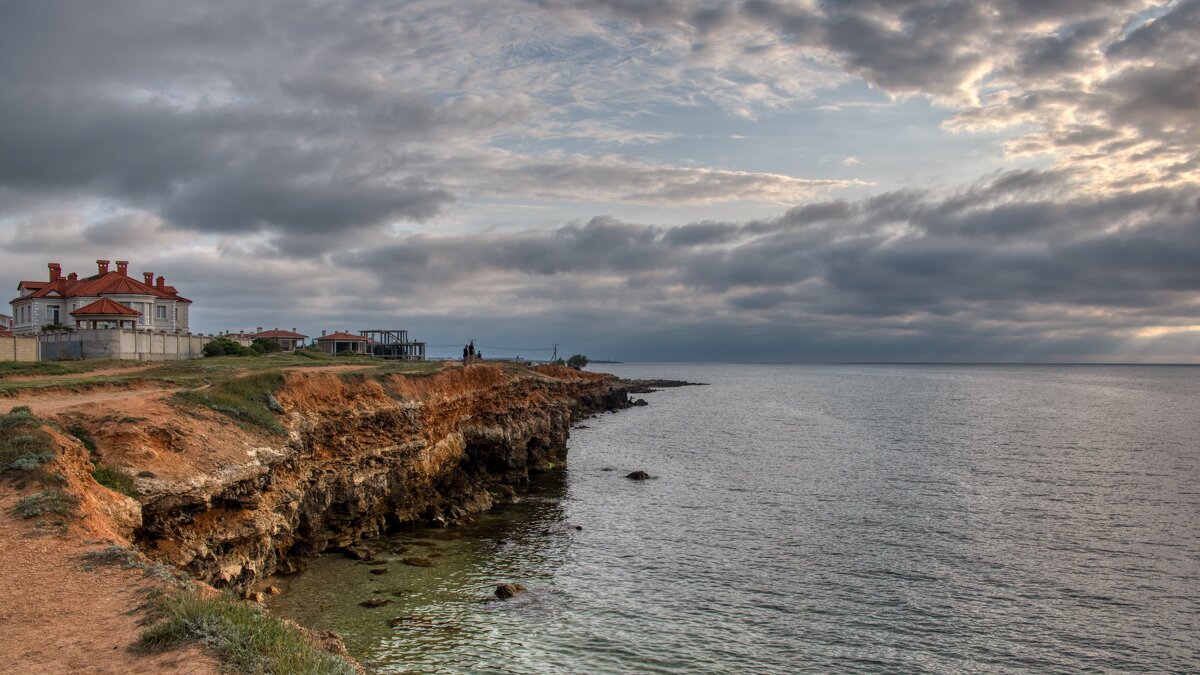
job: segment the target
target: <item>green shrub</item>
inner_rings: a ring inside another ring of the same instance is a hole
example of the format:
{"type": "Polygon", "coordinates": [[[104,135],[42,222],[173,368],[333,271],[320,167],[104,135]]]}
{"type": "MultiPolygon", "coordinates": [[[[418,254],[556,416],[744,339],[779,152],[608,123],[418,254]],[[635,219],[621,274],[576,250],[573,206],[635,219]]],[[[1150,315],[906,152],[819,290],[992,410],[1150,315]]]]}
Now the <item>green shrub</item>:
{"type": "Polygon", "coordinates": [[[64,516],[72,514],[78,503],[78,499],[72,495],[66,493],[59,489],[33,493],[19,500],[14,509],[16,513],[26,519],[48,514],[54,514],[64,516]]]}
{"type": "Polygon", "coordinates": [[[219,336],[204,345],[203,352],[206,357],[229,356],[246,356],[254,354],[254,351],[227,337],[219,336]]]}
{"type": "Polygon", "coordinates": [[[574,354],[567,361],[567,365],[570,367],[578,370],[584,368],[589,362],[588,356],[581,354],[574,354]]]}
{"type": "Polygon", "coordinates": [[[93,478],[100,484],[114,491],[136,499],[138,495],[132,476],[118,468],[102,465],[97,467],[92,473],[93,478]]]}
{"type": "Polygon", "coordinates": [[[9,413],[0,418],[0,473],[10,470],[29,471],[51,461],[54,457],[54,446],[52,438],[42,428],[41,420],[35,417],[28,406],[19,406],[11,409],[9,413]]]}
{"type": "Polygon", "coordinates": [[[73,436],[80,441],[83,446],[88,450],[90,454],[95,455],[98,449],[94,439],[86,428],[79,424],[75,424],[68,427],[67,431],[73,436]]]}
{"type": "Polygon", "coordinates": [[[274,353],[282,351],[282,347],[278,341],[266,338],[255,338],[252,343],[251,348],[260,353],[274,353]]]}
{"type": "Polygon", "coordinates": [[[214,598],[202,598],[196,590],[180,589],[151,599],[151,625],[140,635],[139,646],[143,651],[160,651],[188,642],[199,642],[220,657],[231,671],[246,673],[300,673],[349,675],[356,672],[350,664],[337,656],[321,651],[309,644],[297,629],[251,605],[227,595],[214,598]]]}

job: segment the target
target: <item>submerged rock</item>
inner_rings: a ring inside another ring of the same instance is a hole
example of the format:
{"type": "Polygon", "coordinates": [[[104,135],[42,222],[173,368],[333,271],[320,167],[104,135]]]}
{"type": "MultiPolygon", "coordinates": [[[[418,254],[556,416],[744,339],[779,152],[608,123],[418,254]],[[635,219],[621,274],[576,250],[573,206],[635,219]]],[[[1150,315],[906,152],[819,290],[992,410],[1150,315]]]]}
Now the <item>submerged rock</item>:
{"type": "Polygon", "coordinates": [[[348,558],[363,561],[371,561],[374,557],[375,551],[364,545],[359,544],[347,547],[344,551],[344,555],[348,558]]]}
{"type": "Polygon", "coordinates": [[[649,474],[643,471],[639,470],[630,473],[626,475],[626,478],[639,481],[643,480],[647,480],[653,478],[649,474]]]}
{"type": "Polygon", "coordinates": [[[369,573],[373,575],[384,575],[389,573],[389,570],[382,568],[369,569],[369,573]]]}
{"type": "Polygon", "coordinates": [[[361,606],[369,608],[375,608],[391,604],[391,599],[373,598],[359,603],[361,606]]]}
{"type": "Polygon", "coordinates": [[[404,558],[401,562],[407,565],[418,567],[431,567],[435,566],[434,561],[428,558],[420,557],[412,557],[408,558],[404,558]]]}
{"type": "Polygon", "coordinates": [[[497,586],[494,593],[497,598],[504,599],[508,599],[514,597],[521,592],[527,590],[525,586],[519,583],[502,583],[497,586]]]}
{"type": "Polygon", "coordinates": [[[638,399],[631,401],[630,405],[635,407],[646,406],[649,404],[645,399],[639,398],[638,399]]]}

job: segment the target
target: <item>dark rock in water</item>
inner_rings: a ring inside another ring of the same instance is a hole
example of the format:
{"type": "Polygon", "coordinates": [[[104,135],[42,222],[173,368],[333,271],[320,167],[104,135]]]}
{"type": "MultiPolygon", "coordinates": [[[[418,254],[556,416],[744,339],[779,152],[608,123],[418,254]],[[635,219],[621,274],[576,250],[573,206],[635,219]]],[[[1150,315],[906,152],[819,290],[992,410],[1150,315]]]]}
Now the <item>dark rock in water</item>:
{"type": "Polygon", "coordinates": [[[369,608],[375,608],[387,605],[393,602],[389,599],[373,598],[359,603],[361,606],[369,608]]]}
{"type": "Polygon", "coordinates": [[[360,564],[371,566],[378,566],[387,564],[387,560],[370,560],[368,561],[360,561],[359,565],[360,564]]]}
{"type": "Polygon", "coordinates": [[[626,478],[633,480],[638,480],[638,481],[651,479],[652,477],[647,473],[643,471],[638,470],[627,474],[626,478]]]}
{"type": "Polygon", "coordinates": [[[581,530],[583,529],[581,525],[577,525],[573,528],[576,530],[581,530]]]}
{"type": "Polygon", "coordinates": [[[404,558],[401,562],[407,565],[418,567],[431,567],[435,566],[434,561],[428,558],[418,557],[412,557],[408,558],[404,558]]]}
{"type": "Polygon", "coordinates": [[[573,428],[577,430],[581,430],[590,429],[590,426],[581,424],[574,427],[573,428]]]}
{"type": "Polygon", "coordinates": [[[344,551],[344,555],[348,558],[363,561],[368,561],[373,559],[375,552],[370,548],[360,544],[347,547],[344,551]]]}
{"type": "Polygon", "coordinates": [[[389,622],[389,626],[394,629],[415,630],[429,630],[445,626],[440,626],[436,623],[426,618],[410,616],[392,618],[389,622]]]}
{"type": "Polygon", "coordinates": [[[494,593],[497,598],[504,599],[509,599],[526,590],[525,586],[519,583],[502,583],[497,586],[494,593]]]}
{"type": "Polygon", "coordinates": [[[602,470],[600,471],[607,472],[611,472],[615,470],[613,467],[604,467],[600,469],[602,470]]]}
{"type": "Polygon", "coordinates": [[[377,568],[369,570],[369,573],[373,575],[384,575],[389,573],[389,570],[385,569],[377,568]]]}
{"type": "Polygon", "coordinates": [[[639,398],[631,401],[630,405],[635,407],[646,406],[649,404],[643,399],[639,398]]]}

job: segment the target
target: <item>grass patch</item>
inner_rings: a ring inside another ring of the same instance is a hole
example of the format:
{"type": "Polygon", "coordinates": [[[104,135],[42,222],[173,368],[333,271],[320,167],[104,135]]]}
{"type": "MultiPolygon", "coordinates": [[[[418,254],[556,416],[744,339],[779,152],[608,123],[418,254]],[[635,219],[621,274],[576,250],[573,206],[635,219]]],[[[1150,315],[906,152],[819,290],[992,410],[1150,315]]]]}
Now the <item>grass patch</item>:
{"type": "Polygon", "coordinates": [[[286,432],[276,415],[281,409],[273,394],[284,386],[284,377],[282,372],[275,370],[245,376],[219,382],[202,391],[187,391],[176,393],[177,398],[190,403],[204,406],[233,418],[238,421],[281,434],[286,432]]]}
{"type": "Polygon", "coordinates": [[[30,362],[0,362],[0,379],[10,376],[56,376],[87,373],[96,370],[139,363],[115,360],[93,360],[91,361],[52,361],[30,362]]]}
{"type": "Polygon", "coordinates": [[[13,408],[0,419],[0,474],[10,470],[19,471],[31,471],[52,460],[55,456],[53,440],[42,428],[42,421],[33,414],[28,406],[19,406],[13,408]]]}
{"type": "Polygon", "coordinates": [[[134,486],[133,478],[127,473],[115,467],[100,465],[92,473],[93,478],[100,484],[113,491],[137,499],[138,493],[134,486]]]}
{"type": "Polygon", "coordinates": [[[100,567],[113,566],[131,569],[145,569],[146,566],[141,557],[135,550],[116,544],[111,544],[103,549],[85,553],[79,557],[85,569],[92,570],[100,567]]]}
{"type": "Polygon", "coordinates": [[[182,588],[170,593],[160,594],[150,600],[150,626],[140,635],[139,646],[144,651],[158,651],[172,648],[187,642],[200,643],[218,655],[229,669],[242,673],[301,673],[349,675],[356,672],[345,660],[311,646],[295,628],[249,604],[227,595],[204,599],[193,589],[182,588]]]}
{"type": "Polygon", "coordinates": [[[67,432],[80,441],[82,445],[86,448],[91,455],[96,455],[98,450],[97,444],[94,439],[86,428],[79,424],[73,424],[67,428],[67,432]]]}
{"type": "Polygon", "coordinates": [[[72,495],[66,493],[60,489],[53,489],[45,491],[32,493],[18,501],[14,509],[16,513],[26,519],[51,514],[65,516],[70,515],[78,504],[78,499],[72,495]]]}

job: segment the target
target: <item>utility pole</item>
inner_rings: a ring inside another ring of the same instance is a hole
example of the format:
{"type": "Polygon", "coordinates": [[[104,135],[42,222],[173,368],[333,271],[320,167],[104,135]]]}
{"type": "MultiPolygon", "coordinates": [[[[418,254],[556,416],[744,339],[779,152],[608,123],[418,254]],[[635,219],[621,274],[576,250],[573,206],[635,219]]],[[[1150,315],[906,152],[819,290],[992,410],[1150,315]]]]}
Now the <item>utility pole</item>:
{"type": "Polygon", "coordinates": [[[553,354],[551,362],[553,363],[557,363],[557,353],[558,343],[553,344],[553,354]]]}

